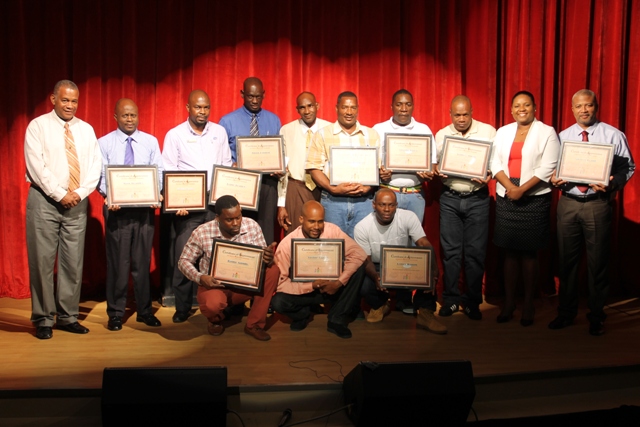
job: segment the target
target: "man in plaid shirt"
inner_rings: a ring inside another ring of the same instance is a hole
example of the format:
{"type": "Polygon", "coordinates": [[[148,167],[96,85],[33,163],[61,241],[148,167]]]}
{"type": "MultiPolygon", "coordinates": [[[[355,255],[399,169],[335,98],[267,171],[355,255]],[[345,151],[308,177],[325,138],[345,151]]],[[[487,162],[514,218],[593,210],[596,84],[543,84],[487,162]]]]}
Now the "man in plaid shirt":
{"type": "MultiPolygon", "coordinates": [[[[225,195],[218,199],[215,206],[216,218],[196,228],[186,244],[178,262],[179,269],[188,279],[198,284],[197,298],[201,311],[209,321],[208,330],[211,335],[218,336],[224,332],[224,326],[220,323],[224,318],[224,309],[228,306],[243,304],[253,296],[250,294],[226,288],[209,274],[213,238],[254,245],[265,248],[263,256],[263,262],[268,265],[272,261],[276,242],[267,247],[261,228],[255,221],[249,218],[243,218],[238,201],[232,196],[225,195]],[[199,268],[195,267],[199,261],[199,268]]],[[[268,341],[271,337],[264,329],[266,322],[266,316],[275,287],[265,283],[262,294],[254,296],[254,300],[244,329],[245,333],[261,341],[268,341]]]]}

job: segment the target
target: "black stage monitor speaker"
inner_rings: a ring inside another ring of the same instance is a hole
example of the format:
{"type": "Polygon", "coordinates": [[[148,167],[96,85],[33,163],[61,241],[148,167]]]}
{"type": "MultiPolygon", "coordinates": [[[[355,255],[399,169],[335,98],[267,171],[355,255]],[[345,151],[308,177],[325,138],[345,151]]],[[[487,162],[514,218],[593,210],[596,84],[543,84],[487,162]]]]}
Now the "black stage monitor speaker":
{"type": "Polygon", "coordinates": [[[356,426],[448,426],[465,425],[475,394],[475,389],[471,364],[469,361],[435,361],[429,362],[385,363],[361,362],[344,378],[343,387],[345,398],[345,404],[355,404],[348,411],[349,417],[356,426]]]}
{"type": "Polygon", "coordinates": [[[102,396],[102,419],[104,427],[117,426],[171,426],[194,425],[226,426],[227,400],[227,367],[168,367],[166,368],[106,368],[103,373],[102,396]]]}

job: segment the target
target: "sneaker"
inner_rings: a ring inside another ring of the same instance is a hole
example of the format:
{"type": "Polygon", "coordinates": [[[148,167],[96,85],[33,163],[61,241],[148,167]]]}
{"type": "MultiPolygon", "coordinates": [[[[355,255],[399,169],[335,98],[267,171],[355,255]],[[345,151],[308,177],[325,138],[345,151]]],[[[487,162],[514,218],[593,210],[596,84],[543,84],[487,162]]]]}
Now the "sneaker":
{"type": "Polygon", "coordinates": [[[481,320],[482,318],[482,314],[478,307],[465,307],[463,311],[464,313],[469,319],[474,320],[481,320]]]}
{"type": "Polygon", "coordinates": [[[443,317],[447,317],[458,311],[459,311],[459,306],[456,304],[452,304],[449,306],[442,306],[439,312],[439,316],[443,317]]]}
{"type": "Polygon", "coordinates": [[[224,326],[219,323],[215,323],[209,322],[207,327],[209,334],[213,335],[214,336],[218,336],[222,335],[225,329],[224,326]]]}
{"type": "Polygon", "coordinates": [[[403,314],[410,315],[414,315],[416,314],[416,310],[412,307],[406,307],[402,309],[403,314]]]}
{"type": "Polygon", "coordinates": [[[382,321],[384,317],[390,313],[391,309],[389,304],[385,303],[384,305],[377,309],[371,309],[366,316],[367,322],[372,323],[377,323],[382,321]]]}
{"type": "Polygon", "coordinates": [[[424,309],[420,309],[418,313],[417,320],[417,326],[425,329],[433,333],[438,334],[446,334],[447,330],[446,326],[442,324],[435,318],[435,314],[433,310],[424,309]]]}
{"type": "Polygon", "coordinates": [[[347,327],[343,325],[331,322],[328,322],[327,327],[327,331],[336,335],[341,338],[346,339],[351,338],[352,334],[348,327],[347,327]]]}

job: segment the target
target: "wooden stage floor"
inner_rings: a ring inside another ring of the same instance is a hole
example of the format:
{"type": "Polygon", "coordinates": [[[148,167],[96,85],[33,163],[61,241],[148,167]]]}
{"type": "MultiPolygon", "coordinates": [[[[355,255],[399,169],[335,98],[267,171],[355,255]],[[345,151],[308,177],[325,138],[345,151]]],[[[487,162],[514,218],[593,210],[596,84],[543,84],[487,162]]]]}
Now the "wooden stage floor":
{"type": "Polygon", "coordinates": [[[600,337],[590,337],[583,307],[573,326],[557,331],[547,330],[547,325],[555,316],[556,299],[552,297],[536,300],[537,311],[534,325],[525,329],[519,323],[519,310],[511,322],[497,325],[495,319],[500,309],[489,302],[481,306],[483,321],[471,321],[461,313],[441,319],[449,329],[448,335],[438,336],[416,328],[414,317],[394,312],[377,325],[361,320],[351,323],[353,339],[342,340],[326,331],[326,315],[317,315],[305,331],[290,332],[288,321],[277,315],[271,317],[269,322],[270,342],[260,342],[243,333],[244,320],[235,319],[222,336],[212,337],[206,331],[206,319],[198,312],[183,324],[172,324],[173,308],[154,307],[163,327],[152,328],[135,321],[135,314],[126,321],[123,330],[114,333],[106,328],[106,302],[86,301],[81,302],[81,323],[92,330],[89,334],[80,336],[55,329],[52,340],[40,341],[34,337],[34,329],[29,321],[31,300],[0,299],[0,340],[2,344],[0,390],[76,390],[101,388],[104,367],[147,367],[228,366],[228,386],[246,390],[262,386],[321,386],[338,383],[362,360],[380,362],[431,361],[463,359],[471,360],[475,378],[515,374],[621,366],[640,364],[640,300],[632,299],[611,302],[607,308],[606,334],[600,337]]]}

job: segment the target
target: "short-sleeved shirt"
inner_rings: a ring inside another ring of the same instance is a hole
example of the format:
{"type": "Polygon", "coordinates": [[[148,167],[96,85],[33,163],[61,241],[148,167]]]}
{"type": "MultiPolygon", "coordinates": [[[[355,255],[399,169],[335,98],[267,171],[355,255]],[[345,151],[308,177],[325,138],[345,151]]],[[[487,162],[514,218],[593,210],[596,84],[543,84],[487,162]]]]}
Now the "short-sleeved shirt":
{"type": "Polygon", "coordinates": [[[355,226],[354,237],[355,241],[362,247],[367,255],[369,255],[374,263],[380,263],[380,246],[385,245],[408,246],[426,235],[416,214],[410,211],[402,209],[397,209],[393,221],[387,225],[383,225],[378,222],[374,211],[368,215],[355,226]]]}

